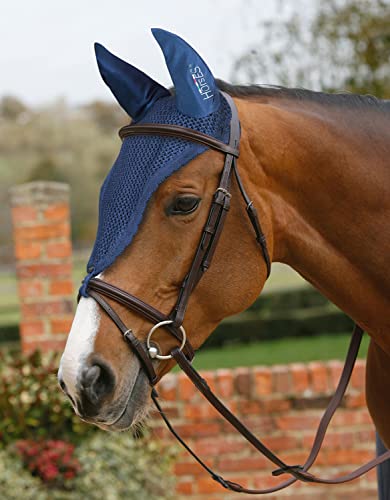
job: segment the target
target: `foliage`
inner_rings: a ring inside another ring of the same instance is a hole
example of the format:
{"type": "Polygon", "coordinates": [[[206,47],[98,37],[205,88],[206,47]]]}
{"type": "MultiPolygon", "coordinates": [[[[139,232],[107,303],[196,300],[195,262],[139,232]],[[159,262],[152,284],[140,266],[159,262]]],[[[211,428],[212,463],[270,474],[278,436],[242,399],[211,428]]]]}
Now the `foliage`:
{"type": "Polygon", "coordinates": [[[74,456],[74,445],[60,440],[39,441],[25,440],[21,440],[16,443],[15,448],[23,463],[33,476],[37,476],[44,482],[50,485],[65,489],[70,480],[74,479],[77,474],[80,470],[80,463],[74,456]]]}
{"type": "Polygon", "coordinates": [[[40,480],[38,478],[34,477],[25,469],[18,457],[8,451],[0,450],[0,498],[3,500],[46,500],[47,496],[43,490],[40,480]]]}
{"type": "Polygon", "coordinates": [[[128,434],[112,434],[108,436],[98,433],[92,439],[81,444],[77,451],[77,456],[83,468],[83,473],[77,483],[78,491],[87,494],[89,500],[116,500],[120,498],[135,498],[139,500],[163,500],[172,498],[173,478],[169,472],[173,456],[173,451],[146,437],[134,439],[128,434]]]}
{"type": "Polygon", "coordinates": [[[6,95],[0,101],[0,117],[5,119],[9,119],[14,121],[20,119],[23,115],[27,113],[27,108],[25,104],[20,100],[14,96],[6,95]]]}
{"type": "Polygon", "coordinates": [[[49,181],[64,182],[66,179],[64,174],[60,170],[52,157],[41,157],[33,167],[27,180],[28,182],[41,180],[44,181],[49,181]]]}
{"type": "Polygon", "coordinates": [[[264,81],[291,86],[300,86],[328,91],[343,90],[359,93],[369,93],[381,98],[390,98],[390,0],[331,0],[324,2],[320,0],[310,3],[300,0],[285,19],[260,23],[261,30],[264,34],[262,39],[239,58],[234,67],[234,74],[252,82],[264,81]]]}
{"type": "MultiPolygon", "coordinates": [[[[13,185],[39,179],[67,182],[71,186],[72,206],[77,207],[72,213],[72,226],[73,236],[77,243],[91,243],[95,235],[97,216],[97,204],[99,189],[104,177],[108,172],[120,148],[120,141],[117,135],[118,128],[129,121],[118,105],[95,102],[81,108],[72,108],[65,102],[60,100],[44,108],[30,109],[16,98],[8,97],[0,98],[0,203],[3,208],[0,214],[0,244],[8,244],[11,230],[8,190],[13,185]]],[[[12,252],[11,245],[8,252],[12,252]]]]}
{"type": "Polygon", "coordinates": [[[63,439],[76,442],[90,433],[96,431],[93,427],[85,424],[76,416],[66,398],[59,389],[56,374],[58,366],[58,358],[55,354],[43,356],[39,351],[27,356],[20,354],[11,354],[0,351],[0,446],[21,439],[63,439]]]}
{"type": "Polygon", "coordinates": [[[119,128],[123,126],[124,122],[129,121],[129,119],[114,100],[110,103],[100,100],[95,100],[83,107],[83,111],[85,111],[89,119],[96,124],[105,133],[110,134],[119,130],[119,128]]]}
{"type": "Polygon", "coordinates": [[[146,500],[172,498],[172,480],[169,471],[173,457],[173,451],[146,437],[135,439],[129,434],[106,434],[92,426],[82,423],[59,390],[56,377],[58,359],[56,355],[46,355],[36,352],[28,356],[17,354],[8,354],[0,351],[0,446],[0,498],[7,500],[21,499],[50,500],[78,499],[84,496],[91,500],[127,498],[146,500]]]}
{"type": "Polygon", "coordinates": [[[83,442],[81,446],[75,449],[75,455],[82,466],[75,478],[64,484],[67,489],[55,487],[61,483],[43,482],[29,473],[27,469],[22,467],[22,463],[11,450],[0,450],[0,498],[7,500],[73,500],[78,500],[83,497],[93,500],[117,500],[121,498],[137,498],[137,500],[163,500],[172,498],[173,484],[174,479],[170,472],[170,467],[173,455],[172,450],[162,448],[160,444],[145,438],[134,440],[131,435],[122,433],[108,436],[101,433],[83,442]]]}

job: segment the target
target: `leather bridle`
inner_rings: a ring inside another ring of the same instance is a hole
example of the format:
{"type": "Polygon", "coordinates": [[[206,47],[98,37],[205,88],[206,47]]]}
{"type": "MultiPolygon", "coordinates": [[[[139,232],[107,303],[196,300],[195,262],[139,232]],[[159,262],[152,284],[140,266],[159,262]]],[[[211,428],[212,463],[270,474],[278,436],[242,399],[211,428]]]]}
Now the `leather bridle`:
{"type": "Polygon", "coordinates": [[[223,228],[225,219],[230,206],[231,196],[230,190],[233,174],[246,205],[246,210],[267,268],[267,278],[270,272],[271,264],[266,241],[257,213],[243,186],[237,166],[237,159],[239,155],[240,125],[236,107],[231,97],[223,93],[232,111],[229,145],[197,131],[179,126],[164,124],[129,125],[122,128],[119,133],[122,139],[137,134],[176,137],[202,144],[226,155],[218,187],[214,194],[207,221],[203,229],[197,249],[188,273],[183,281],[177,301],[170,315],[166,315],[129,293],[97,278],[90,279],[87,286],[87,294],[97,302],[118,328],[140,361],[152,387],[151,397],[170,431],[208,473],[225,488],[233,491],[254,494],[269,494],[280,490],[292,484],[298,480],[313,483],[338,484],[357,478],[379,464],[390,458],[390,450],[350,473],[340,477],[328,479],[319,478],[308,472],[315,461],[321,448],[327,428],[334,413],[340,404],[348,385],[358,352],[363,332],[359,326],[355,325],[350,345],[338,386],[321,420],[307,461],[302,465],[290,465],[284,462],[259,440],[218,398],[197,371],[190,365],[195,354],[182,325],[190,296],[198,283],[210,265],[223,228]],[[158,395],[154,387],[158,380],[153,364],[153,358],[164,359],[173,358],[195,386],[217,411],[257,450],[275,464],[278,468],[272,473],[275,477],[288,472],[292,477],[276,486],[265,489],[249,489],[223,478],[211,470],[188,446],[172,426],[157,400],[158,395]],[[102,296],[109,298],[142,316],[154,324],[148,336],[146,343],[139,340],[102,296]],[[178,342],[180,347],[174,347],[168,355],[161,354],[151,340],[152,335],[159,327],[164,327],[178,342]]]}

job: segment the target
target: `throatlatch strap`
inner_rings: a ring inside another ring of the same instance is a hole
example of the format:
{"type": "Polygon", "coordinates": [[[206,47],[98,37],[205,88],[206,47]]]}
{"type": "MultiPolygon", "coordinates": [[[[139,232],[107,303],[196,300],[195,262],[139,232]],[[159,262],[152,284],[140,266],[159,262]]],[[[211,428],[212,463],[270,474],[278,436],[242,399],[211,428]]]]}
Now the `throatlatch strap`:
{"type": "Polygon", "coordinates": [[[256,235],[256,240],[260,246],[267,269],[267,279],[271,272],[271,260],[269,254],[267,245],[266,238],[262,229],[258,215],[257,211],[252,202],[247,194],[242,182],[237,166],[236,159],[233,163],[233,168],[235,176],[237,182],[242,196],[246,204],[246,208],[248,216],[253,227],[256,235]]]}

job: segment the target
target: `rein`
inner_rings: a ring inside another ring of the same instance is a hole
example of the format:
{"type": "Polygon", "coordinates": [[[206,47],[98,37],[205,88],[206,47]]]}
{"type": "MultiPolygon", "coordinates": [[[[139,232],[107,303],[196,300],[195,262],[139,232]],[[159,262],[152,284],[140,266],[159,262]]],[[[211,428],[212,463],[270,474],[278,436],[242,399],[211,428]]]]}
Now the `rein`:
{"type": "Polygon", "coordinates": [[[317,477],[309,472],[319,453],[329,424],[344,395],[350,379],[362,339],[363,331],[359,326],[355,325],[343,370],[336,390],[321,420],[308,458],[303,465],[290,465],[285,463],[257,438],[222,402],[211,390],[207,383],[191,365],[194,355],[194,350],[187,338],[186,333],[182,325],[190,295],[210,265],[222,231],[231,200],[230,190],[233,173],[246,206],[246,210],[267,268],[267,278],[270,273],[271,263],[264,234],[256,210],[246,192],[242,183],[237,166],[239,154],[240,128],[237,110],[233,101],[229,95],[222,93],[231,107],[230,141],[228,145],[212,137],[191,129],[174,125],[160,124],[129,125],[122,128],[119,133],[122,139],[135,134],[173,136],[199,143],[225,154],[225,160],[218,187],[214,194],[207,221],[203,229],[196,252],[188,273],[184,279],[175,305],[171,313],[167,316],[135,296],[97,278],[90,279],[87,289],[89,295],[93,298],[116,325],[140,361],[148,377],[152,390],[152,399],[168,428],[172,433],[194,458],[216,481],[229,490],[251,494],[269,494],[280,490],[299,480],[305,482],[329,484],[337,484],[350,481],[364,474],[390,457],[390,450],[350,473],[340,477],[327,479],[317,477]],[[276,476],[287,473],[293,476],[276,486],[265,489],[248,489],[217,474],[202,461],[173,428],[158,401],[158,394],[154,387],[159,379],[154,370],[153,359],[164,359],[174,359],[192,383],[218,412],[257,450],[278,467],[271,473],[276,476]],[[154,324],[148,335],[145,343],[138,339],[106,301],[103,296],[112,300],[143,316],[154,324]],[[159,327],[164,327],[181,345],[172,349],[169,354],[162,355],[152,341],[152,335],[159,327]]]}

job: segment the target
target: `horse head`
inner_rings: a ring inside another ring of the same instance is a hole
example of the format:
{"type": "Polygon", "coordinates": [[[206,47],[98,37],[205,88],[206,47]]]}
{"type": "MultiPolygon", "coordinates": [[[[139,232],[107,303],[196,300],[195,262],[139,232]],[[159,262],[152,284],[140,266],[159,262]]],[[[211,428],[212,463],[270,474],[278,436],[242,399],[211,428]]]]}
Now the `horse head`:
{"type": "MultiPolygon", "coordinates": [[[[205,227],[224,164],[224,155],[201,144],[181,138],[139,134],[125,137],[120,152],[101,189],[99,205],[99,222],[96,240],[87,268],[88,273],[80,290],[80,300],[59,369],[60,383],[81,417],[104,428],[123,430],[142,420],[149,406],[151,392],[148,378],[139,359],[126,343],[114,323],[88,293],[88,284],[94,276],[136,296],[168,316],[175,304],[199,243],[200,236],[205,227]]],[[[113,55],[100,45],[95,46],[100,73],[119,103],[132,119],[132,124],[170,124],[196,130],[228,145],[230,136],[231,109],[205,62],[187,43],[177,36],[162,30],[152,30],[162,50],[175,87],[172,93],[132,66],[113,55]]],[[[262,288],[267,275],[266,265],[259,257],[259,252],[236,181],[231,184],[231,206],[211,267],[191,293],[183,324],[189,341],[195,349],[203,343],[222,319],[245,309],[255,300],[262,288]]],[[[147,319],[112,300],[106,299],[139,341],[144,342],[153,324],[147,319]]],[[[168,353],[178,342],[161,327],[153,336],[154,344],[160,353],[168,353]]],[[[251,163],[252,153],[242,129],[240,166],[251,163]]],[[[173,367],[175,361],[154,359],[154,370],[159,379],[173,367]]],[[[268,238],[270,221],[262,217],[268,238]]]]}

